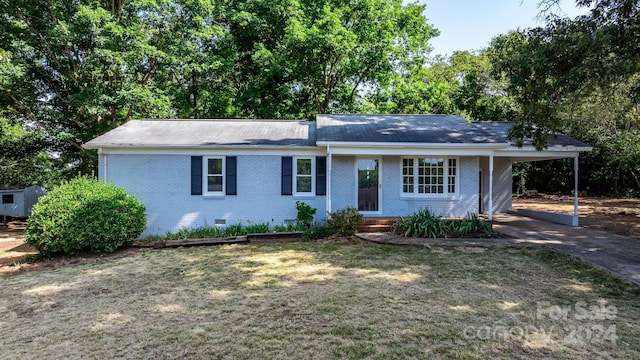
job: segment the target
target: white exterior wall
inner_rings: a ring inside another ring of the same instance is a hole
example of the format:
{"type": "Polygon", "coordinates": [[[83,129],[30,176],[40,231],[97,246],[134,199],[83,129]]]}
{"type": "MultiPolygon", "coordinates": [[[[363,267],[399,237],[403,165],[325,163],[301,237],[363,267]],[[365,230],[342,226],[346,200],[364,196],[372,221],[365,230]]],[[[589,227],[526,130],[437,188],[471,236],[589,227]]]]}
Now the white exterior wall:
{"type": "MultiPolygon", "coordinates": [[[[107,160],[107,180],[126,189],[128,193],[135,196],[146,206],[147,220],[147,228],[142,236],[165,233],[169,231],[214,224],[216,219],[225,219],[227,225],[238,223],[246,224],[267,222],[273,225],[283,224],[286,219],[295,219],[297,215],[295,204],[296,200],[302,201],[317,209],[316,220],[325,219],[325,196],[294,197],[281,195],[281,156],[269,155],[237,155],[237,195],[227,195],[214,197],[203,195],[191,195],[191,155],[151,155],[107,154],[99,161],[100,169],[104,169],[103,161],[107,160]]],[[[104,174],[99,174],[100,180],[104,179],[104,174]]]]}
{"type": "MultiPolygon", "coordinates": [[[[512,162],[510,158],[502,157],[494,157],[493,188],[493,213],[504,213],[512,209],[512,162]]],[[[480,161],[480,167],[482,168],[483,180],[483,212],[488,212],[489,188],[489,158],[483,157],[480,161]]]]}
{"type": "MultiPolygon", "coordinates": [[[[401,156],[381,156],[380,177],[381,192],[380,197],[380,213],[371,216],[404,216],[413,213],[422,208],[428,208],[436,214],[446,217],[463,217],[470,213],[477,213],[479,201],[478,186],[479,161],[478,157],[459,157],[458,169],[459,173],[459,193],[455,196],[414,197],[402,196],[402,181],[401,156]]],[[[356,156],[340,156],[334,155],[332,165],[332,211],[349,206],[357,206],[356,161],[356,156]]]]}

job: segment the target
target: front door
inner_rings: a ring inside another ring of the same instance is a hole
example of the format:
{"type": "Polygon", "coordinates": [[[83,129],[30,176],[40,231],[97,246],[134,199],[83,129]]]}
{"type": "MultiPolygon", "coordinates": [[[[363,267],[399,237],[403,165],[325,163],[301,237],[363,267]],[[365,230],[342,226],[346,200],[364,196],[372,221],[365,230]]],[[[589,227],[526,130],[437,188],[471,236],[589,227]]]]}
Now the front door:
{"type": "Polygon", "coordinates": [[[358,178],[357,207],[360,212],[369,212],[374,213],[379,212],[379,188],[379,172],[380,164],[379,159],[357,159],[357,174],[358,178]]]}

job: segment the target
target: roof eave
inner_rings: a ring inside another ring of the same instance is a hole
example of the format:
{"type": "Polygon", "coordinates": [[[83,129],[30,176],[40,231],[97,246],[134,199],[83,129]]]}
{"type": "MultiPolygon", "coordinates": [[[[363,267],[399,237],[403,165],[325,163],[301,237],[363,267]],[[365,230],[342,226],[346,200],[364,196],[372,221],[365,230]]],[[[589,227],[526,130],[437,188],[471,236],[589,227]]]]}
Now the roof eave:
{"type": "Polygon", "coordinates": [[[318,146],[356,147],[360,148],[364,147],[387,148],[405,148],[409,147],[414,148],[425,148],[448,149],[470,148],[485,149],[502,149],[508,147],[510,143],[430,143],[408,142],[353,142],[331,141],[316,141],[318,146]]]}
{"type": "Polygon", "coordinates": [[[102,144],[89,142],[81,146],[86,149],[177,149],[218,149],[222,148],[227,149],[240,148],[263,149],[270,149],[285,148],[289,149],[293,148],[310,149],[318,147],[314,145],[262,145],[240,144],[236,145],[222,144],[209,144],[205,145],[199,144],[179,144],[175,145],[159,144],[102,144]]]}

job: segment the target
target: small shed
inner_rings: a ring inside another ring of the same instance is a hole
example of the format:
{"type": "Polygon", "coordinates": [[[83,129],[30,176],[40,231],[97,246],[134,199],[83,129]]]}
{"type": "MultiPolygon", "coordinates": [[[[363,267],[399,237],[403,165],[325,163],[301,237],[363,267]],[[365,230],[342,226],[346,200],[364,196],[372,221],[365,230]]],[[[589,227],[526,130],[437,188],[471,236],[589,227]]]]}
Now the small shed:
{"type": "Polygon", "coordinates": [[[0,215],[15,217],[28,217],[31,213],[33,205],[37,203],[38,199],[46,194],[46,190],[39,186],[36,185],[32,186],[0,186],[0,215]]]}

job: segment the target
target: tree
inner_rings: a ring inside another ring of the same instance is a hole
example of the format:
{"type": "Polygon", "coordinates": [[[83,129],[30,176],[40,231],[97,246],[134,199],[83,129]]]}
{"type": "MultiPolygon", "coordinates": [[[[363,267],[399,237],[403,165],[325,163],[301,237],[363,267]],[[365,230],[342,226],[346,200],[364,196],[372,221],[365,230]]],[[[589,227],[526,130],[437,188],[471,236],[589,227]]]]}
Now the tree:
{"type": "MultiPolygon", "coordinates": [[[[508,90],[515,95],[522,108],[522,113],[517,119],[511,133],[512,138],[521,139],[532,136],[537,148],[545,147],[546,140],[563,127],[562,109],[571,106],[570,102],[592,94],[597,91],[611,93],[620,84],[631,84],[631,80],[640,73],[640,62],[636,61],[640,53],[640,16],[638,0],[578,0],[578,6],[594,6],[588,15],[572,19],[549,17],[546,27],[518,31],[496,38],[491,45],[492,57],[496,74],[505,74],[510,82],[508,90]]],[[[640,88],[637,84],[628,89],[636,104],[640,98],[640,88]]],[[[542,4],[552,4],[556,1],[550,0],[542,4]]]]}
{"type": "Polygon", "coordinates": [[[292,0],[266,4],[261,0],[248,0],[237,4],[241,10],[231,18],[230,30],[236,44],[239,65],[236,77],[238,85],[236,103],[242,115],[250,117],[284,117],[312,119],[316,113],[350,112],[359,111],[363,98],[386,86],[399,66],[410,59],[422,59],[429,50],[428,40],[438,32],[427,23],[423,14],[424,6],[413,4],[404,5],[399,0],[359,0],[347,3],[333,0],[319,1],[300,1],[292,0]]]}
{"type": "Polygon", "coordinates": [[[12,60],[11,67],[16,69],[16,77],[0,82],[0,91],[13,108],[12,116],[21,119],[22,123],[38,127],[51,141],[51,151],[58,153],[64,164],[72,164],[74,168],[87,172],[95,166],[95,155],[82,150],[81,144],[135,117],[163,116],[168,114],[169,104],[164,91],[151,83],[152,77],[164,56],[148,43],[148,39],[157,36],[151,24],[160,11],[152,2],[130,2],[112,1],[100,6],[100,2],[87,0],[74,2],[60,1],[43,2],[26,0],[1,2],[0,9],[0,47],[12,60]]]}
{"type": "Polygon", "coordinates": [[[134,118],[215,118],[222,117],[311,119],[318,112],[352,112],[362,108],[365,97],[387,86],[395,73],[407,70],[407,64],[423,62],[429,50],[428,40],[438,32],[426,22],[423,5],[404,4],[399,0],[316,1],[304,0],[245,0],[218,2],[211,0],[124,1],[82,0],[53,0],[45,2],[30,0],[0,1],[0,115],[25,134],[37,133],[45,141],[39,154],[56,166],[61,178],[71,178],[78,172],[90,174],[96,170],[96,153],[83,150],[82,144],[134,118]]]}

